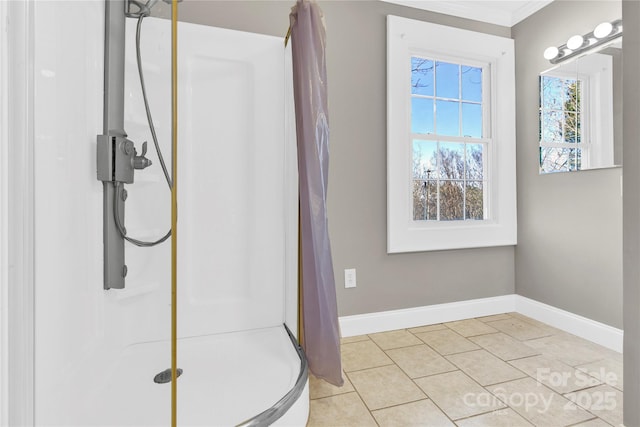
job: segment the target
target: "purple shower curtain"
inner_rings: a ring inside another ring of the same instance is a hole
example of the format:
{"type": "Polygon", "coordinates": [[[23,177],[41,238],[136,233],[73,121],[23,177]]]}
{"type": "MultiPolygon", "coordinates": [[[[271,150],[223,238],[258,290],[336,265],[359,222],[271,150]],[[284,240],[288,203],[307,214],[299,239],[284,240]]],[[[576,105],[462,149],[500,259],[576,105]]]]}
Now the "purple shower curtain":
{"type": "Polygon", "coordinates": [[[290,15],[296,124],[298,147],[299,191],[300,202],[302,323],[303,331],[302,344],[308,359],[310,371],[317,377],[339,386],[343,385],[335,284],[328,230],[326,200],[329,152],[329,128],[327,112],[327,97],[325,51],[325,30],[320,9],[314,0],[298,0],[290,15]]]}

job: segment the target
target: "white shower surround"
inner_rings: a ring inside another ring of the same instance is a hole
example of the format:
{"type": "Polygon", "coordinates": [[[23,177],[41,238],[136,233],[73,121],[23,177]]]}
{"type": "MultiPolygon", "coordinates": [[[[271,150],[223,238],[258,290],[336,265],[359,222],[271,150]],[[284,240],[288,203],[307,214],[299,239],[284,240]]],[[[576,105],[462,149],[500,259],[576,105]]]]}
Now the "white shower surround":
{"type": "MultiPolygon", "coordinates": [[[[179,186],[179,366],[185,370],[179,384],[179,425],[215,425],[241,422],[273,404],[294,384],[298,370],[297,357],[281,325],[285,322],[295,331],[297,313],[296,232],[297,193],[291,109],[286,109],[291,90],[282,73],[278,76],[241,61],[259,58],[257,49],[249,58],[225,59],[233,72],[226,84],[211,75],[224,71],[211,38],[217,29],[180,23],[179,186]],[[256,118],[257,130],[246,127],[252,121],[227,115],[241,106],[254,105],[253,115],[274,114],[276,118],[256,118]],[[216,103],[225,88],[245,104],[216,103]],[[234,136],[252,144],[253,151],[233,142],[234,136]],[[242,171],[233,159],[251,163],[251,169],[242,171]],[[238,83],[243,79],[264,84],[245,87],[238,83]],[[261,207],[260,218],[246,208],[261,207]],[[225,116],[222,129],[216,115],[225,116]],[[241,396],[234,400],[231,391],[236,390],[241,396]],[[228,185],[231,179],[242,185],[228,185]]],[[[95,177],[95,136],[102,128],[104,9],[103,2],[49,2],[33,2],[34,95],[33,121],[35,181],[35,420],[38,425],[132,425],[168,424],[170,386],[153,384],[153,374],[169,366],[169,244],[147,250],[126,245],[127,289],[102,291],[102,185],[95,177]]],[[[156,160],[152,168],[136,173],[136,184],[128,186],[126,224],[131,236],[147,239],[163,234],[169,226],[169,193],[156,160]]],[[[168,59],[158,59],[168,52],[168,22],[149,18],[144,23],[142,53],[152,110],[166,158],[169,163],[169,94],[168,59]]],[[[136,143],[151,139],[146,128],[131,52],[127,53],[126,130],[136,143]]],[[[263,59],[289,71],[280,39],[224,30],[228,37],[247,37],[248,45],[265,47],[263,59]]],[[[285,424],[304,424],[308,413],[307,389],[281,422],[285,424]]],[[[227,39],[219,47],[234,43],[227,39]]]]}

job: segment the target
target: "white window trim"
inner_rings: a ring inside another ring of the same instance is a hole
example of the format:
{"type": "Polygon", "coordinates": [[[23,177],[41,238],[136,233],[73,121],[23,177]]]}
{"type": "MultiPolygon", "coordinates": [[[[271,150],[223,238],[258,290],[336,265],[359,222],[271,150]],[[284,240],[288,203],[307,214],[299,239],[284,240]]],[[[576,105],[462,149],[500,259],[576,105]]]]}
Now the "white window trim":
{"type": "Polygon", "coordinates": [[[387,23],[387,252],[392,253],[514,245],[517,241],[516,204],[515,141],[515,86],[514,43],[511,39],[388,15],[387,23]],[[487,134],[493,138],[487,153],[488,175],[486,179],[491,187],[487,190],[488,215],[486,220],[478,220],[439,222],[413,220],[411,191],[412,177],[411,162],[412,158],[411,127],[410,59],[412,55],[426,55],[432,56],[457,57],[488,63],[490,68],[491,129],[487,134]]]}

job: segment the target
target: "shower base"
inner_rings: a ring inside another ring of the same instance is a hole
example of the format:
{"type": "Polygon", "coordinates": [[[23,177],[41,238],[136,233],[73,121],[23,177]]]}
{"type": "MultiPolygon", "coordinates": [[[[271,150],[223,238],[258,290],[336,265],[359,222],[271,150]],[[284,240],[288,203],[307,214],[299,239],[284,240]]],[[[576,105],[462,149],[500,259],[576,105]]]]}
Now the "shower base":
{"type": "MultiPolygon", "coordinates": [[[[238,424],[269,408],[294,386],[300,369],[300,360],[284,328],[279,326],[255,330],[183,339],[178,340],[178,367],[184,370],[178,381],[178,426],[225,426],[238,424]]],[[[65,425],[100,426],[157,426],[170,425],[171,407],[171,383],[158,384],[153,381],[155,375],[170,367],[170,342],[154,342],[134,345],[126,348],[108,369],[104,383],[92,385],[86,392],[76,414],[66,414],[65,425]]],[[[275,425],[306,425],[308,413],[308,383],[302,395],[290,409],[275,425]]]]}

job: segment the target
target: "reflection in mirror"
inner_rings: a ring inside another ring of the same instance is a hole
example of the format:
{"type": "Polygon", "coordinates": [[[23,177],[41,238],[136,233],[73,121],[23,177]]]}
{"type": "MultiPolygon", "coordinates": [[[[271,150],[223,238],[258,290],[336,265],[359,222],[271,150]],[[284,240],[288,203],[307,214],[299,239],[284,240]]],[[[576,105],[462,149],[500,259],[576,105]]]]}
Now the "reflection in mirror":
{"type": "Polygon", "coordinates": [[[604,46],[600,49],[575,58],[540,74],[539,139],[540,173],[563,172],[619,166],[622,160],[622,61],[621,38],[614,43],[604,46]]]}

